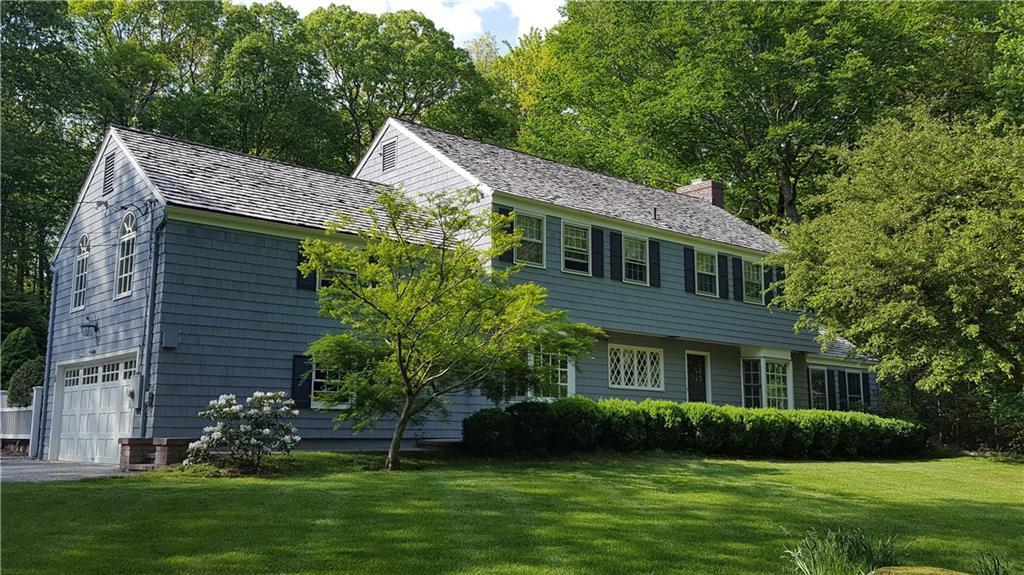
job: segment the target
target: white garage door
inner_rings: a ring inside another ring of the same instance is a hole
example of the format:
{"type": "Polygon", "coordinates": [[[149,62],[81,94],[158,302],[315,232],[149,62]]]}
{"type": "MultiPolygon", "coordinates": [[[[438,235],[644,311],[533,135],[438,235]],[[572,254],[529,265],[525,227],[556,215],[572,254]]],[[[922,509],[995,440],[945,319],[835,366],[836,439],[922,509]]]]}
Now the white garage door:
{"type": "Polygon", "coordinates": [[[63,393],[61,417],[59,460],[107,463],[119,463],[118,438],[131,436],[132,416],[129,392],[137,361],[132,358],[66,367],[63,372],[63,393]]]}

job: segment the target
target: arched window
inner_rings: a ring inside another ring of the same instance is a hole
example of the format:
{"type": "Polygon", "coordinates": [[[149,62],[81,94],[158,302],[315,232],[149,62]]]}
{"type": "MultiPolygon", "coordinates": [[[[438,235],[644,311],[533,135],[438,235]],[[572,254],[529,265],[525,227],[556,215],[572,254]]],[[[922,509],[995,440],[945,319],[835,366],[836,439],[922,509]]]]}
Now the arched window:
{"type": "Polygon", "coordinates": [[[116,272],[115,298],[130,295],[132,291],[136,240],[136,218],[132,212],[128,212],[122,220],[118,245],[118,254],[116,272]]]}
{"type": "Polygon", "coordinates": [[[87,235],[82,235],[79,241],[75,258],[73,284],[72,300],[71,307],[72,311],[82,309],[85,305],[90,247],[90,241],[87,235]]]}

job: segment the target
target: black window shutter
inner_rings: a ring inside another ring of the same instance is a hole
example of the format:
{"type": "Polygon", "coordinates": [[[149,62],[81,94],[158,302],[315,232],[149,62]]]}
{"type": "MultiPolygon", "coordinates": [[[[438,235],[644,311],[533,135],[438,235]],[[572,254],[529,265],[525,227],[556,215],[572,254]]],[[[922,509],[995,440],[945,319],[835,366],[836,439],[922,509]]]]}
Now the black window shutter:
{"type": "Polygon", "coordinates": [[[622,281],[622,237],[620,232],[614,231],[610,231],[610,255],[611,263],[610,276],[611,280],[622,281]]]}
{"type": "Polygon", "coordinates": [[[729,267],[728,263],[729,257],[723,254],[718,254],[717,258],[718,276],[718,285],[719,297],[722,299],[728,299],[729,295],[729,267]]]}
{"type": "MultiPolygon", "coordinates": [[[[776,266],[775,271],[775,279],[781,282],[785,280],[785,270],[783,266],[776,266]]],[[[776,295],[782,295],[784,292],[784,287],[780,284],[776,291],[776,295]]]]}
{"type": "Polygon", "coordinates": [[[865,407],[870,406],[870,398],[871,386],[870,384],[871,376],[866,373],[861,374],[862,390],[863,404],[864,402],[865,407]]]}
{"type": "MultiPolygon", "coordinates": [[[[498,256],[498,260],[503,262],[512,263],[514,262],[514,255],[513,250],[508,250],[502,253],[498,256]]],[[[512,210],[509,208],[500,206],[496,208],[497,213],[503,216],[509,216],[512,210]]],[[[507,232],[512,233],[514,225],[510,223],[507,227],[507,232]]]]}
{"type": "Polygon", "coordinates": [[[693,247],[688,246],[684,246],[684,283],[685,291],[691,293],[695,293],[695,252],[693,247]]]}
{"type": "Polygon", "coordinates": [[[827,372],[827,389],[826,389],[828,405],[828,409],[834,410],[838,410],[837,391],[837,379],[836,370],[828,369],[827,372]]]}
{"type": "Polygon", "coordinates": [[[733,298],[738,301],[743,301],[744,297],[743,272],[743,259],[735,256],[732,261],[733,272],[733,298]]]}
{"type": "Polygon", "coordinates": [[[660,287],[661,283],[660,274],[661,263],[660,265],[660,242],[653,240],[649,240],[648,243],[650,266],[649,285],[653,287],[660,287]]]}
{"type": "MultiPolygon", "coordinates": [[[[300,289],[315,291],[316,287],[317,278],[315,273],[305,276],[302,271],[297,269],[296,283],[296,287],[300,289]]],[[[298,264],[304,263],[307,259],[300,245],[298,251],[298,264]]]]}
{"type": "Polygon", "coordinates": [[[291,398],[299,409],[307,409],[311,407],[310,383],[308,375],[310,370],[310,365],[309,358],[303,355],[293,355],[293,367],[291,393],[291,398]]]}
{"type": "Polygon", "coordinates": [[[772,267],[765,265],[763,271],[763,289],[766,290],[764,296],[764,302],[766,306],[772,302],[774,295],[773,290],[768,290],[768,288],[772,282],[772,267]]]}
{"type": "Polygon", "coordinates": [[[841,370],[837,374],[839,393],[839,408],[844,411],[849,409],[849,403],[847,381],[846,372],[841,370]]]}
{"type": "Polygon", "coordinates": [[[604,274],[605,263],[604,258],[604,234],[602,229],[598,228],[591,228],[591,271],[593,277],[602,278],[604,274]]]}

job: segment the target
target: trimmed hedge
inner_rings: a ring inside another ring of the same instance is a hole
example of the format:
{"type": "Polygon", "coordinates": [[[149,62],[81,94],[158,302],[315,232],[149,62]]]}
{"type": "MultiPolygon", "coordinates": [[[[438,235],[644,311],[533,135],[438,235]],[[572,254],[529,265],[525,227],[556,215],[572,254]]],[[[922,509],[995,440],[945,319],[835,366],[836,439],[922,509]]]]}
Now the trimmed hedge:
{"type": "Polygon", "coordinates": [[[652,450],[691,451],[709,454],[764,457],[832,459],[904,456],[922,452],[927,446],[927,431],[919,424],[857,412],[802,410],[754,409],[706,404],[648,400],[640,402],[620,399],[607,399],[595,402],[581,396],[549,402],[527,402],[511,405],[506,410],[492,409],[480,411],[463,420],[464,445],[470,452],[491,456],[595,451],[634,452],[652,450]]]}

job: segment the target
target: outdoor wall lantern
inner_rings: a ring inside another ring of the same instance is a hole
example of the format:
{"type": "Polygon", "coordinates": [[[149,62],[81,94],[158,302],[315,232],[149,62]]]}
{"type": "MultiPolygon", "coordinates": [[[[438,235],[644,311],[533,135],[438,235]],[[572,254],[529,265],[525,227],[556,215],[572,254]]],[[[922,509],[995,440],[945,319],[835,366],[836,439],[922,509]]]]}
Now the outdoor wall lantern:
{"type": "Polygon", "coordinates": [[[84,337],[90,337],[97,336],[99,331],[99,325],[97,320],[93,320],[88,316],[86,316],[85,320],[81,326],[81,332],[84,337]]]}

